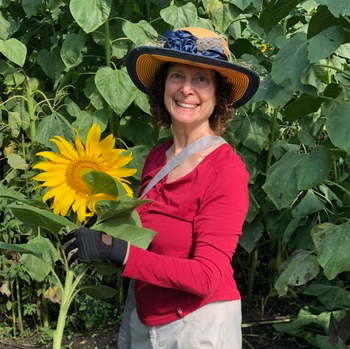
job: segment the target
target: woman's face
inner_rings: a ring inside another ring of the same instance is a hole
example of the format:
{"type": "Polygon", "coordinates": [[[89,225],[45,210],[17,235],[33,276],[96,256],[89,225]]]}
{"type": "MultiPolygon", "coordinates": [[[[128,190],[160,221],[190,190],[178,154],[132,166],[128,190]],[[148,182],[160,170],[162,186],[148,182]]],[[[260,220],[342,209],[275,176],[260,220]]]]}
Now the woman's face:
{"type": "Polygon", "coordinates": [[[175,124],[199,126],[205,124],[209,124],[209,119],[214,109],[216,102],[215,92],[216,88],[215,72],[209,69],[182,64],[175,64],[170,67],[167,75],[165,84],[164,101],[166,107],[171,117],[172,123],[175,124]]]}

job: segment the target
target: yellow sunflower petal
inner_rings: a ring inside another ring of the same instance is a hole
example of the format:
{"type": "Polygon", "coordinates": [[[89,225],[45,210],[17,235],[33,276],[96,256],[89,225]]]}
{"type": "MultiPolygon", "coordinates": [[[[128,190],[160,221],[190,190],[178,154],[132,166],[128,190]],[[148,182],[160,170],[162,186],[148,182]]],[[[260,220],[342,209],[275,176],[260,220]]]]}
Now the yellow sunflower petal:
{"type": "Polygon", "coordinates": [[[62,216],[66,216],[70,208],[75,200],[76,195],[76,191],[72,189],[66,193],[65,197],[62,201],[62,206],[61,204],[60,212],[62,216]]]}
{"type": "Polygon", "coordinates": [[[133,195],[133,191],[128,185],[123,182],[121,182],[121,183],[125,189],[127,194],[127,196],[131,197],[132,199],[133,195]]]}
{"type": "Polygon", "coordinates": [[[85,156],[85,150],[80,138],[80,137],[77,130],[75,129],[73,130],[77,133],[76,134],[75,144],[78,152],[81,157],[85,156]]]}
{"type": "Polygon", "coordinates": [[[79,194],[78,192],[75,199],[75,201],[72,206],[73,211],[77,213],[78,219],[81,222],[83,222],[86,218],[87,197],[79,194]]]}
{"type": "Polygon", "coordinates": [[[51,187],[44,195],[42,199],[42,201],[46,202],[47,200],[52,198],[60,193],[64,192],[66,186],[63,184],[62,184],[55,187],[51,187]]]}
{"type": "Polygon", "coordinates": [[[115,138],[112,136],[114,135],[109,135],[100,142],[99,145],[102,151],[102,156],[106,155],[110,156],[111,151],[114,150],[115,142],[115,138]]]}
{"type": "Polygon", "coordinates": [[[137,172],[137,169],[121,168],[115,168],[117,169],[112,169],[108,171],[106,171],[109,175],[115,178],[123,177],[127,177],[132,176],[137,172]]]}
{"type": "Polygon", "coordinates": [[[42,151],[44,152],[39,152],[35,155],[45,157],[50,160],[56,163],[68,164],[72,161],[68,159],[60,154],[54,153],[56,152],[42,151]]]}
{"type": "Polygon", "coordinates": [[[53,171],[58,172],[58,170],[61,170],[63,172],[66,170],[67,166],[67,164],[59,164],[48,161],[44,161],[38,163],[33,166],[34,169],[40,169],[46,171],[53,171]]]}
{"type": "Polygon", "coordinates": [[[77,152],[73,146],[67,141],[63,138],[59,136],[54,137],[56,138],[49,139],[56,144],[59,149],[60,153],[67,158],[73,160],[77,159],[79,157],[77,152]]]}
{"type": "Polygon", "coordinates": [[[100,141],[101,133],[100,125],[94,124],[89,131],[87,136],[86,143],[86,154],[87,156],[91,156],[98,157],[100,154],[97,156],[96,152],[100,153],[98,146],[100,141]]]}

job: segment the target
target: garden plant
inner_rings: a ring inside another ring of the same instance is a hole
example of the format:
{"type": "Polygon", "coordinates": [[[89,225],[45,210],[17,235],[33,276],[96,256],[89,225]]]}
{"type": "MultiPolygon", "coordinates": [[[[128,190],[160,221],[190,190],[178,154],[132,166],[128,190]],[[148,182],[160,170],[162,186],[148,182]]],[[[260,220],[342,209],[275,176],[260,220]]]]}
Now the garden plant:
{"type": "MultiPolygon", "coordinates": [[[[250,206],[235,262],[243,298],[265,300],[274,296],[285,303],[298,304],[298,309],[287,322],[274,324],[275,333],[302,339],[312,347],[323,349],[344,349],[350,336],[350,126],[350,6],[348,0],[134,0],[0,0],[0,337],[19,337],[37,328],[54,339],[54,349],[60,348],[64,330],[74,326],[74,317],[87,299],[118,299],[119,307],[99,322],[121,315],[123,297],[120,271],[97,264],[69,267],[59,242],[66,232],[83,224],[115,234],[146,248],[155,233],[141,228],[135,208],[143,202],[131,196],[137,196],[144,158],[153,147],[169,137],[171,130],[159,130],[152,124],[147,97],[134,86],[125,70],[125,56],[132,47],[153,42],[169,27],[201,26],[224,34],[229,40],[232,59],[248,65],[261,76],[261,85],[253,100],[239,110],[224,137],[244,159],[250,174],[250,206]],[[80,167],[76,193],[57,187],[69,164],[87,156],[96,160],[80,167]],[[102,164],[106,149],[113,153],[117,162],[102,164]]],[[[251,348],[250,337],[245,337],[245,346],[251,348]]],[[[92,310],[85,312],[86,319],[91,319],[92,310]]]]}

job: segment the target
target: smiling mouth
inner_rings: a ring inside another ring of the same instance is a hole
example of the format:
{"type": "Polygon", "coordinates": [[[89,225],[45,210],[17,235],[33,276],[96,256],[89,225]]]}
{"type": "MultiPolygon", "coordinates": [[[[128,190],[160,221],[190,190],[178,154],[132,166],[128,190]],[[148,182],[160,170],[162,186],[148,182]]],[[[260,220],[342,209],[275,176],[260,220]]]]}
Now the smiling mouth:
{"type": "Polygon", "coordinates": [[[191,109],[195,108],[199,105],[197,104],[184,103],[182,102],[176,101],[176,104],[181,107],[189,109],[191,109]]]}

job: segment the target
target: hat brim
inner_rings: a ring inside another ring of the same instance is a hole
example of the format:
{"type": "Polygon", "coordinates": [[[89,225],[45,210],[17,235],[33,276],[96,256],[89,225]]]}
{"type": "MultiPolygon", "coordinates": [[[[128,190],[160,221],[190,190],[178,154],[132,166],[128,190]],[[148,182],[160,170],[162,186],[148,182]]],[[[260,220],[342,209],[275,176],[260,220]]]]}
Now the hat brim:
{"type": "Polygon", "coordinates": [[[126,66],[130,77],[136,86],[142,91],[148,94],[155,75],[161,65],[168,62],[187,64],[215,70],[226,78],[229,83],[233,85],[232,92],[234,102],[233,104],[236,108],[242,106],[250,100],[258,89],[260,80],[256,73],[249,69],[233,63],[222,60],[185,52],[178,51],[166,48],[149,46],[143,46],[132,49],[126,57],[126,66]]]}

